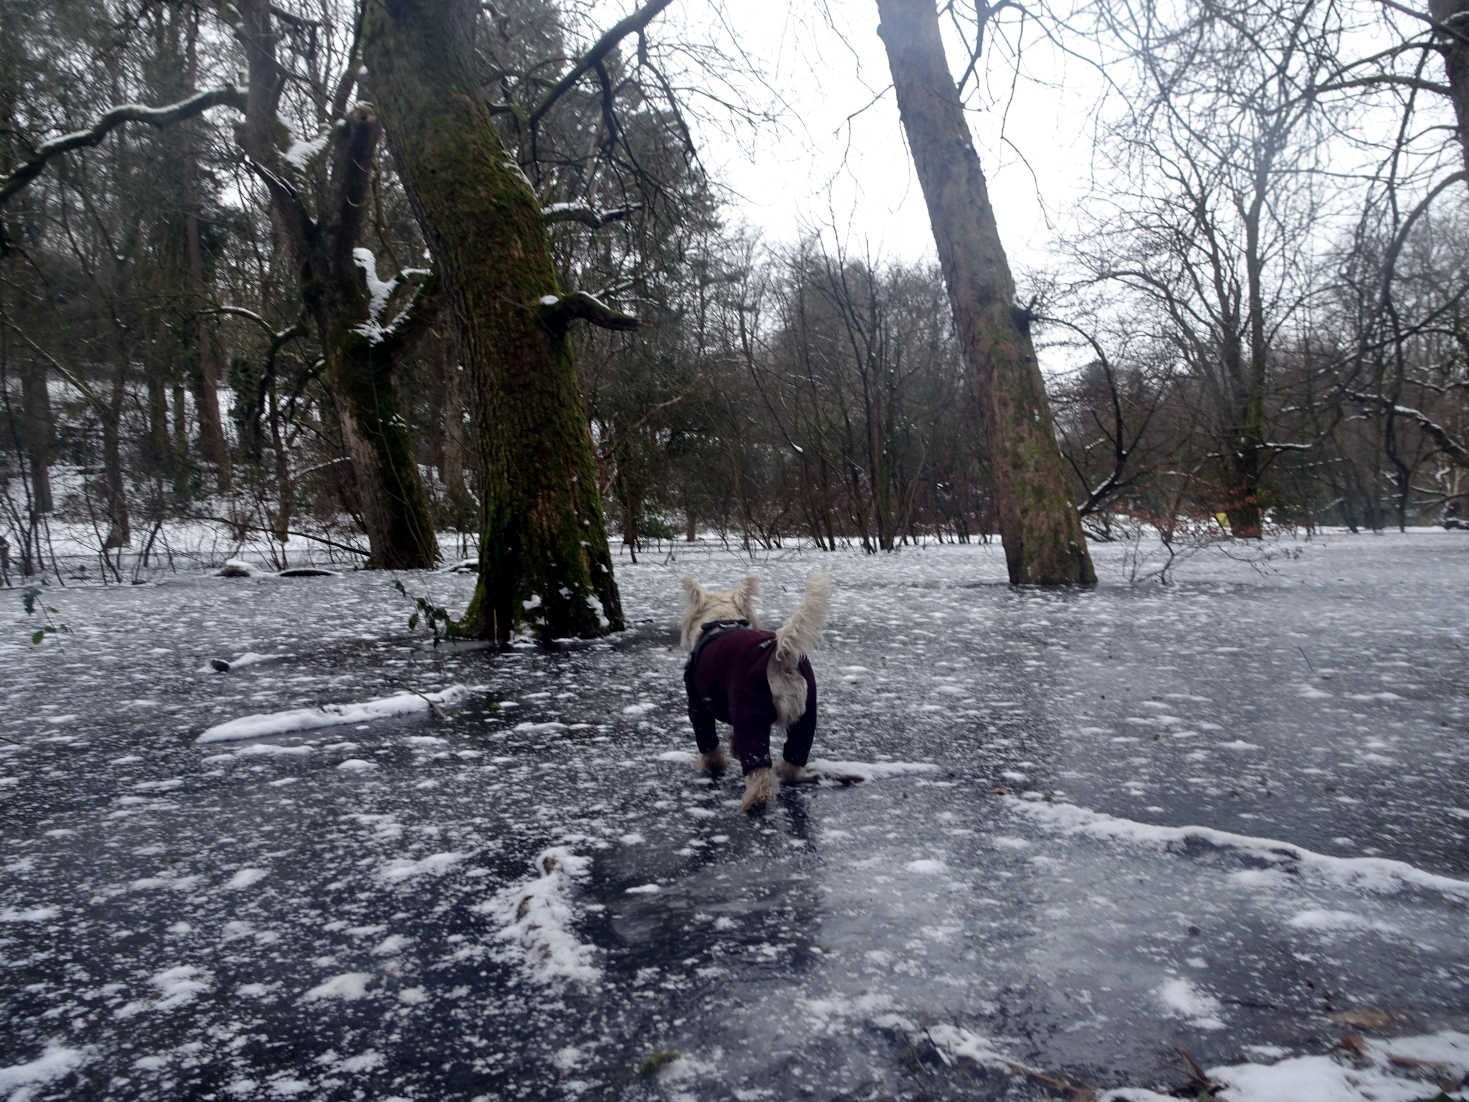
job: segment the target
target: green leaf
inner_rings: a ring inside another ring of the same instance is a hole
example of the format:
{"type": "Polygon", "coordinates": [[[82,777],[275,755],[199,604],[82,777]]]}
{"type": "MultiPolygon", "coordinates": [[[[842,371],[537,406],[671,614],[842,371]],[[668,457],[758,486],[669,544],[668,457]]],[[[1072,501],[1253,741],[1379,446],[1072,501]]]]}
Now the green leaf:
{"type": "Polygon", "coordinates": [[[681,1052],[674,1050],[663,1050],[652,1054],[640,1062],[637,1069],[640,1076],[647,1077],[655,1075],[665,1066],[681,1058],[681,1052]]]}
{"type": "Polygon", "coordinates": [[[416,629],[419,621],[419,613],[415,612],[410,617],[408,623],[409,629],[412,630],[416,629]]]}
{"type": "Polygon", "coordinates": [[[39,645],[43,640],[46,633],[44,629],[41,629],[33,632],[31,639],[33,645],[39,645]]]}

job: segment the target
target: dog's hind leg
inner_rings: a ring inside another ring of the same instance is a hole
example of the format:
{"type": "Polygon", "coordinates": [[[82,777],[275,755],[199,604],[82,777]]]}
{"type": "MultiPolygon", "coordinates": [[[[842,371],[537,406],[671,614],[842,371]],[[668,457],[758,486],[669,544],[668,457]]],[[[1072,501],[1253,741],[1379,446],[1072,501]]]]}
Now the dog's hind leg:
{"type": "Polygon", "coordinates": [[[808,660],[802,657],[797,668],[800,678],[795,682],[804,688],[804,708],[798,716],[787,723],[786,738],[782,752],[783,761],[779,771],[782,780],[796,784],[809,778],[805,766],[809,758],[817,724],[817,692],[814,674],[808,660]]]}

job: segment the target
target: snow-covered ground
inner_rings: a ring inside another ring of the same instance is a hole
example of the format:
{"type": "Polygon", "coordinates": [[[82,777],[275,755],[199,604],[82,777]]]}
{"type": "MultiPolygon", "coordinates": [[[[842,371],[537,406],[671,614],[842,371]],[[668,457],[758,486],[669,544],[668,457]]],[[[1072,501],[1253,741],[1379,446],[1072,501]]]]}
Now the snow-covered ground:
{"type": "MultiPolygon", "coordinates": [[[[414,606],[374,573],[303,579],[158,574],[152,585],[50,588],[45,599],[69,631],[35,645],[16,590],[0,595],[0,1097],[12,1099],[301,1098],[1049,1098],[1086,1086],[1104,1098],[1148,1102],[1189,1085],[1192,1058],[1231,1102],[1469,1098],[1469,536],[1429,531],[1280,541],[1244,562],[1211,549],[1179,565],[1173,586],[1133,586],[1135,549],[1094,547],[1104,584],[1092,593],[1011,590],[998,545],[912,549],[879,558],[789,550],[750,561],[708,545],[618,566],[630,630],[617,638],[551,652],[439,646],[405,628],[414,606]],[[767,621],[778,622],[817,565],[835,582],[826,648],[815,657],[823,709],[815,756],[866,781],[787,791],[764,817],[738,815],[739,781],[695,778],[674,629],[681,571],[718,585],[757,569],[767,621]]],[[[460,609],[473,578],[429,572],[395,575],[412,595],[460,609]]]]}

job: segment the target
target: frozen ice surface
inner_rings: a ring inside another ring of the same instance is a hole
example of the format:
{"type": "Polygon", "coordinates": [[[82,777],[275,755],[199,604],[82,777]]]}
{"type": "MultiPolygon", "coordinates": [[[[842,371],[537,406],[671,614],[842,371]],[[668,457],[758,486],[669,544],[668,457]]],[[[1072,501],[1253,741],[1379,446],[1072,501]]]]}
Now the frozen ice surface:
{"type": "MultiPolygon", "coordinates": [[[[496,653],[407,633],[408,603],[375,573],[297,580],[168,576],[149,586],[55,588],[46,596],[71,633],[33,647],[17,595],[0,620],[0,1096],[7,1099],[318,1098],[1041,1099],[1063,1081],[1143,1102],[1186,1082],[1178,1045],[1223,1085],[1222,1101],[1427,1098],[1469,1070],[1469,695],[1469,538],[1429,531],[1269,543],[1248,558],[1194,557],[1168,586],[1128,586],[1132,550],[1094,547],[1104,584],[1093,592],[1010,589],[999,545],[913,548],[878,558],[787,549],[749,559],[703,543],[617,565],[630,630],[591,644],[496,653]],[[751,568],[762,574],[761,618],[778,624],[818,565],[834,578],[826,648],[814,655],[823,709],[812,765],[859,782],[787,788],[763,817],[738,814],[739,779],[695,776],[675,632],[680,573],[726,585],[751,568]],[[199,744],[200,735],[229,723],[243,739],[199,744]]],[[[427,571],[395,577],[439,606],[463,608],[475,579],[427,571]]]]}

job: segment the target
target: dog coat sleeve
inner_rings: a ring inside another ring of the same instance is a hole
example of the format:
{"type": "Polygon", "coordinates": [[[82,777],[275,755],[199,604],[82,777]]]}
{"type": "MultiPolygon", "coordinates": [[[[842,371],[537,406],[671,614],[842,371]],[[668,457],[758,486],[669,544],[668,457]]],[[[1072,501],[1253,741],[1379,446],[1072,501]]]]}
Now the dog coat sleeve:
{"type": "Polygon", "coordinates": [[[688,712],[698,749],[702,753],[710,753],[717,749],[719,742],[716,727],[716,717],[696,690],[694,682],[695,661],[697,656],[697,649],[685,666],[684,675],[688,704],[688,712]]]}

